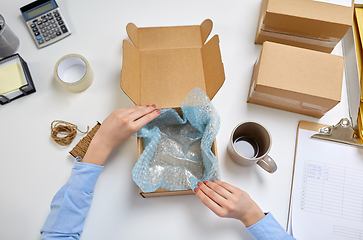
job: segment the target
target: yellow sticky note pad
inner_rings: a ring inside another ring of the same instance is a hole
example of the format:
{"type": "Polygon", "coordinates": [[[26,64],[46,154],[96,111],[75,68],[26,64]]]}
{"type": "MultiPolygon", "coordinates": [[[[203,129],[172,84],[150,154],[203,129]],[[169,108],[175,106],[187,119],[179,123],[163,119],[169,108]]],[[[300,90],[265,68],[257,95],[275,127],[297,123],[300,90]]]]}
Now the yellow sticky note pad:
{"type": "Polygon", "coordinates": [[[0,68],[0,95],[1,95],[17,90],[21,87],[25,85],[25,81],[20,64],[18,62],[14,62],[14,63],[9,64],[0,68]]]}

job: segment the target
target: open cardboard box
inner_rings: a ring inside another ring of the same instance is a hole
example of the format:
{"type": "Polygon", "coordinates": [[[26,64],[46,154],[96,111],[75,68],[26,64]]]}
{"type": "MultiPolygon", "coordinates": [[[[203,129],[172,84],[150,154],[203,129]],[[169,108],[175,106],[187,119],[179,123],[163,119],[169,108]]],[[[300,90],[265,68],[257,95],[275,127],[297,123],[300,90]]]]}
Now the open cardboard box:
{"type": "MultiPolygon", "coordinates": [[[[224,83],[225,77],[223,65],[220,52],[218,35],[214,35],[207,43],[206,41],[212,29],[213,25],[212,21],[207,18],[201,25],[168,27],[158,27],[138,28],[134,23],[129,23],[126,28],[129,37],[131,41],[123,40],[123,63],[121,75],[121,86],[123,90],[132,101],[137,105],[148,105],[155,104],[159,108],[172,108],[180,111],[179,106],[188,94],[196,87],[203,89],[210,99],[212,99],[224,83]]],[[[151,193],[147,193],[139,192],[144,197],[164,196],[193,194],[193,190],[179,191],[170,191],[163,189],[159,189],[155,192],[151,193]]],[[[138,138],[137,143],[139,157],[143,150],[143,140],[138,138]]],[[[215,140],[212,147],[213,153],[217,156],[215,140]]]]}
{"type": "Polygon", "coordinates": [[[265,41],[269,41],[284,44],[310,49],[330,53],[336,45],[344,36],[353,23],[353,4],[345,6],[318,1],[308,0],[262,0],[258,24],[255,41],[256,44],[261,44],[265,41]]]}
{"type": "Polygon", "coordinates": [[[319,118],[341,101],[342,84],[344,69],[344,61],[343,57],[321,52],[265,41],[263,44],[259,58],[256,62],[254,68],[249,92],[247,102],[275,108],[319,118]]]}

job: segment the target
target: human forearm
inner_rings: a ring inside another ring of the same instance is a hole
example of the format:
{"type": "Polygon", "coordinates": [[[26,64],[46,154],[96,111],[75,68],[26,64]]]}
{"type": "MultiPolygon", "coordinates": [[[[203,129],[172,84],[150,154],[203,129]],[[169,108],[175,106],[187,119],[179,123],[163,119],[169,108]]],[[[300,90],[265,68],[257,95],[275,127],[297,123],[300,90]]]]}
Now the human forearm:
{"type": "Polygon", "coordinates": [[[127,139],[134,133],[147,123],[159,116],[161,110],[155,110],[156,106],[134,106],[116,110],[107,117],[93,138],[90,144],[82,162],[76,161],[71,176],[68,181],[58,192],[55,196],[51,204],[51,211],[41,231],[42,239],[78,239],[83,229],[84,221],[90,207],[92,200],[94,187],[105,162],[113,149],[127,139]]]}
{"type": "Polygon", "coordinates": [[[102,140],[98,137],[100,136],[96,134],[90,144],[84,157],[82,162],[87,163],[95,164],[96,165],[103,166],[112,150],[112,149],[107,147],[102,144],[102,140]]]}
{"type": "Polygon", "coordinates": [[[92,201],[94,188],[98,178],[103,168],[102,166],[98,166],[91,164],[79,162],[76,161],[70,178],[66,184],[55,195],[51,204],[51,211],[41,231],[42,237],[41,239],[78,239],[83,230],[84,220],[90,207],[92,201]]]}
{"type": "Polygon", "coordinates": [[[258,205],[253,201],[250,204],[250,205],[247,212],[243,215],[239,217],[239,220],[247,227],[249,227],[261,220],[265,215],[258,205]]]}

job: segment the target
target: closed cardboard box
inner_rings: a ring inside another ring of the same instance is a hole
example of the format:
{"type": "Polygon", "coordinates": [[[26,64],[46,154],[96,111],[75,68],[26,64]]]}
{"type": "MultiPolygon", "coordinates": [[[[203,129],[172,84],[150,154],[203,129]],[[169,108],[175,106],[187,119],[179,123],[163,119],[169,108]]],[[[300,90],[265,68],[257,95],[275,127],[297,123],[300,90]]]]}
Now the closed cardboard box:
{"type": "Polygon", "coordinates": [[[336,45],[344,36],[352,24],[353,20],[353,7],[350,0],[345,1],[345,6],[320,1],[306,0],[262,0],[258,24],[255,41],[256,44],[261,44],[265,41],[269,41],[310,49],[330,53],[336,45]]]}
{"type": "MultiPolygon", "coordinates": [[[[126,31],[132,43],[127,40],[123,40],[123,63],[121,75],[121,86],[123,90],[136,105],[148,105],[155,104],[159,108],[173,108],[180,112],[179,106],[190,92],[196,87],[202,88],[211,100],[223,84],[225,79],[224,69],[221,57],[219,45],[219,37],[215,34],[207,43],[206,41],[212,29],[213,24],[211,20],[207,19],[201,25],[168,27],[159,27],[139,28],[132,23],[127,24],[126,31]]],[[[155,192],[149,193],[139,192],[144,197],[148,197],[193,194],[193,190],[177,191],[170,191],[163,189],[159,189],[155,192]]],[[[142,139],[138,138],[138,154],[140,156],[144,148],[142,139]]],[[[217,156],[215,140],[212,146],[212,152],[217,156]]]]}
{"type": "Polygon", "coordinates": [[[344,61],[343,57],[311,50],[280,44],[269,42],[264,42],[261,51],[259,59],[255,63],[247,102],[297,113],[319,118],[340,102],[344,67],[344,61]]]}

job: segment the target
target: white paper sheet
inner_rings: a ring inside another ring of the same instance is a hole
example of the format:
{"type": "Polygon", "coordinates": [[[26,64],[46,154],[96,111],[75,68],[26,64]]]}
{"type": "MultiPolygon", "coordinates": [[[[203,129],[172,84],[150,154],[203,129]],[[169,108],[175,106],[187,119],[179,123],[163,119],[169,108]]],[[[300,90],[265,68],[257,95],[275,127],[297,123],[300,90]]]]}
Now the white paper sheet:
{"type": "Polygon", "coordinates": [[[352,146],[329,141],[309,138],[317,132],[301,129],[299,129],[299,134],[296,153],[294,178],[293,180],[291,222],[289,227],[295,238],[300,240],[323,239],[363,239],[363,149],[352,146]]]}
{"type": "Polygon", "coordinates": [[[353,6],[352,5],[352,1],[350,0],[313,0],[316,1],[328,3],[339,5],[349,7],[353,6]]]}

